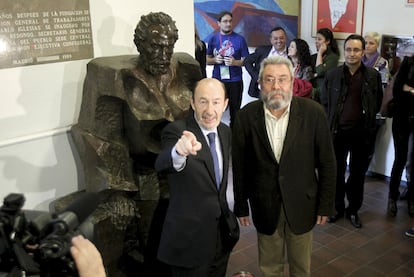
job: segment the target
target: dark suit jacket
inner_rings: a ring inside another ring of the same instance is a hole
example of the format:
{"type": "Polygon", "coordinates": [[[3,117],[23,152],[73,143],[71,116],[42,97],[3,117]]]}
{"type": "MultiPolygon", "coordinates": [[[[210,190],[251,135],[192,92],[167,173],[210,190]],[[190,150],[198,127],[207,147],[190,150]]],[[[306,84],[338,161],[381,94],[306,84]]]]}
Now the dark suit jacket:
{"type": "Polygon", "coordinates": [[[322,106],[313,100],[297,97],[293,97],[291,104],[288,126],[282,152],[279,163],[277,162],[268,139],[265,123],[265,118],[263,102],[259,100],[248,104],[238,112],[233,131],[232,162],[234,180],[235,212],[236,216],[240,217],[249,215],[248,199],[251,207],[253,222],[258,232],[269,235],[275,233],[282,203],[286,212],[287,220],[292,231],[296,234],[300,234],[310,231],[315,224],[317,215],[332,215],[334,211],[334,205],[336,174],[336,164],[332,142],[325,113],[322,106]]]}
{"type": "MultiPolygon", "coordinates": [[[[216,187],[213,160],[207,142],[192,113],[186,120],[177,121],[168,125],[162,132],[162,150],[156,161],[155,167],[158,172],[167,174],[170,193],[170,201],[163,228],[158,254],[158,258],[162,261],[172,265],[186,267],[195,267],[210,262],[214,253],[219,223],[221,219],[231,219],[238,231],[237,221],[233,213],[229,210],[226,196],[231,138],[231,132],[229,127],[223,124],[218,125],[218,135],[220,140],[223,157],[223,177],[219,192],[216,187]],[[202,149],[194,156],[188,156],[185,167],[182,171],[178,172],[173,168],[171,153],[172,149],[184,130],[192,131],[202,145],[202,149]]],[[[233,244],[227,249],[230,253],[233,244]]]]}
{"type": "Polygon", "coordinates": [[[248,93],[251,97],[254,97],[259,98],[260,94],[260,89],[259,91],[257,80],[258,82],[258,77],[260,69],[260,64],[269,54],[272,48],[272,45],[267,45],[263,46],[258,46],[255,51],[247,56],[244,61],[244,65],[251,77],[251,80],[249,88],[248,93]]]}

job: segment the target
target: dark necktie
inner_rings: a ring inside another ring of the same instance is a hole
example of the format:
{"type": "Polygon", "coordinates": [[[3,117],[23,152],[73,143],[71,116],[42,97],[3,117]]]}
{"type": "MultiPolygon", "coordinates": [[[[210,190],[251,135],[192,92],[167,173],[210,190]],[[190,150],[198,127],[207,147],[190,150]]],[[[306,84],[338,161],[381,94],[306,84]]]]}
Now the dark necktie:
{"type": "Polygon", "coordinates": [[[214,169],[216,181],[217,188],[219,188],[221,182],[220,181],[220,173],[218,157],[216,149],[215,136],[216,134],[213,132],[207,135],[209,140],[210,148],[210,152],[211,152],[214,164],[214,169]]]}

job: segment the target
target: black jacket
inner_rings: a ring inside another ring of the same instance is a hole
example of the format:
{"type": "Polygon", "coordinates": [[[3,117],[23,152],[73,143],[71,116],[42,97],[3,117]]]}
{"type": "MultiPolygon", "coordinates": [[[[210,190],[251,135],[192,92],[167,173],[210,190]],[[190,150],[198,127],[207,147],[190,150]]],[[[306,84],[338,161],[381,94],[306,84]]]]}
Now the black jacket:
{"type": "Polygon", "coordinates": [[[260,68],[260,64],[269,54],[272,48],[272,45],[263,45],[265,46],[261,46],[257,47],[255,51],[247,56],[244,61],[244,65],[246,70],[247,70],[251,77],[251,81],[250,83],[248,92],[249,96],[257,98],[261,97],[260,96],[260,90],[258,86],[258,79],[260,68]]]}
{"type": "Polygon", "coordinates": [[[248,104],[238,112],[233,131],[232,159],[234,196],[235,200],[234,212],[239,217],[249,216],[249,201],[254,224],[258,232],[269,235],[275,232],[279,218],[281,205],[284,205],[287,220],[292,231],[296,234],[302,234],[311,230],[316,223],[317,215],[332,215],[334,211],[336,168],[336,163],[330,134],[325,113],[320,105],[312,100],[299,97],[293,97],[291,104],[288,126],[281,156],[279,162],[276,160],[267,135],[264,109],[262,101],[255,101],[248,104]]]}
{"type": "Polygon", "coordinates": [[[223,176],[220,190],[217,192],[214,170],[213,160],[206,140],[192,113],[187,119],[176,121],[166,126],[162,133],[162,150],[157,158],[155,165],[156,170],[162,174],[166,173],[168,177],[170,200],[163,227],[158,253],[158,258],[162,261],[172,265],[186,267],[193,267],[205,264],[211,259],[215,252],[217,234],[218,220],[224,220],[228,224],[230,236],[223,236],[223,245],[230,252],[238,238],[238,230],[237,219],[229,209],[226,196],[229,162],[231,148],[231,132],[229,127],[221,123],[217,129],[220,140],[223,157],[223,176]],[[194,156],[188,156],[185,168],[179,172],[174,169],[171,154],[172,149],[177,141],[181,137],[183,130],[191,131],[202,145],[202,149],[194,156]]]}
{"type": "MultiPolygon", "coordinates": [[[[344,71],[349,68],[344,64],[328,72],[325,78],[321,91],[321,104],[324,106],[327,113],[330,128],[333,135],[337,132],[340,116],[342,114],[347,92],[347,86],[345,82],[345,76],[344,71]]],[[[380,110],[382,101],[383,93],[381,80],[381,76],[375,69],[367,67],[361,63],[361,70],[363,71],[364,77],[361,94],[363,114],[363,126],[370,134],[374,135],[376,132],[376,115],[380,110]]]]}
{"type": "Polygon", "coordinates": [[[411,57],[405,57],[399,69],[394,82],[393,89],[393,95],[395,106],[396,104],[395,111],[395,115],[400,116],[414,115],[414,96],[412,93],[403,90],[403,85],[406,84],[414,88],[414,55],[411,57]]]}

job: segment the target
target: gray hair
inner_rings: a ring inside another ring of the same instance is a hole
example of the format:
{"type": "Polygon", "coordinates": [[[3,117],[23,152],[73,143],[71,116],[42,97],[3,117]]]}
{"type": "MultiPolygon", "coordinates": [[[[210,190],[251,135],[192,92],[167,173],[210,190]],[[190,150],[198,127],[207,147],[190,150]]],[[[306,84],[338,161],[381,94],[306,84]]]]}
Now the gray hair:
{"type": "Polygon", "coordinates": [[[263,72],[264,68],[268,65],[283,65],[283,64],[287,66],[289,70],[290,74],[290,76],[292,79],[293,81],[294,75],[293,70],[293,66],[290,60],[287,58],[280,56],[272,56],[267,58],[266,58],[261,62],[260,66],[259,77],[259,81],[261,81],[263,77],[263,72]]]}

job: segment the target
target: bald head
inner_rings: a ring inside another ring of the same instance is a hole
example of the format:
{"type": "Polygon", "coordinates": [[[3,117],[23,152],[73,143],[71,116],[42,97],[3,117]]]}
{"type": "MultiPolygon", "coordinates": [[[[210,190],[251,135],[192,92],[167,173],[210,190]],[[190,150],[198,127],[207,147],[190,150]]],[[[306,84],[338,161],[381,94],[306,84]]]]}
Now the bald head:
{"type": "Polygon", "coordinates": [[[196,86],[191,104],[195,114],[196,119],[200,126],[206,130],[210,130],[216,128],[220,124],[222,116],[227,106],[228,102],[226,95],[226,91],[223,83],[217,79],[211,78],[206,78],[199,81],[196,86]]]}
{"type": "Polygon", "coordinates": [[[214,78],[204,78],[197,82],[195,87],[194,90],[193,98],[194,98],[197,91],[200,87],[204,87],[206,86],[217,89],[221,90],[225,93],[224,97],[227,98],[226,91],[224,84],[220,81],[214,78]]]}

